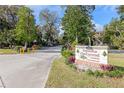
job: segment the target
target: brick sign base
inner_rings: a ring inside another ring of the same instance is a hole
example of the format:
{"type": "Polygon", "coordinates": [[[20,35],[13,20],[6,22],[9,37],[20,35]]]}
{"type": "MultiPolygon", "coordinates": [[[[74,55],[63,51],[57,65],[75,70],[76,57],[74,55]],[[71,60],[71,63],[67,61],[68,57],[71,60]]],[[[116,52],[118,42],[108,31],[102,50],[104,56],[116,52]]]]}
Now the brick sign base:
{"type": "Polygon", "coordinates": [[[100,65],[103,65],[101,64],[95,63],[87,62],[79,60],[77,60],[76,59],[75,64],[78,70],[89,70],[87,69],[96,70],[101,70],[100,65]]]}

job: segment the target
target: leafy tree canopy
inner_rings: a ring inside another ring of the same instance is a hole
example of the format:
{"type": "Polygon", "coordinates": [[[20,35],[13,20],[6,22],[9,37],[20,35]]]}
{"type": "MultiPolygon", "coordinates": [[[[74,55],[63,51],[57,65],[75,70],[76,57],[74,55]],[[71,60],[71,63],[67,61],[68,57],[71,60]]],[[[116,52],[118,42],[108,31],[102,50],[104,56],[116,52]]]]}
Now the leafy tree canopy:
{"type": "Polygon", "coordinates": [[[58,39],[58,32],[59,34],[58,26],[59,22],[58,24],[59,19],[57,13],[55,12],[53,12],[47,9],[45,9],[40,12],[40,17],[42,28],[42,34],[43,38],[47,45],[51,46],[52,45],[56,43],[57,43],[58,39]]]}
{"type": "Polygon", "coordinates": [[[28,42],[29,43],[36,39],[37,38],[36,34],[36,30],[34,16],[32,15],[32,11],[28,8],[24,6],[20,8],[17,15],[18,15],[18,20],[15,31],[16,35],[16,38],[18,42],[22,42],[24,45],[24,42],[26,47],[28,42]]]}
{"type": "Polygon", "coordinates": [[[83,44],[88,44],[88,36],[91,37],[91,32],[93,28],[93,26],[91,20],[91,14],[92,12],[95,8],[95,6],[67,6],[64,16],[62,19],[62,25],[64,32],[64,38],[62,39],[66,39],[65,42],[65,43],[69,42],[71,43],[76,40],[76,38],[78,39],[78,43],[83,44]]]}

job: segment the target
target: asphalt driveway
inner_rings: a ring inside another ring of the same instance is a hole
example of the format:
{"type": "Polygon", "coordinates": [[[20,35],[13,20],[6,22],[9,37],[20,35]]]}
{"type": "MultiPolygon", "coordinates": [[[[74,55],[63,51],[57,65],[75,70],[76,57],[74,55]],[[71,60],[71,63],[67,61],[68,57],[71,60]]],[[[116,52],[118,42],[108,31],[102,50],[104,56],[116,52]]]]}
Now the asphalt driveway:
{"type": "Polygon", "coordinates": [[[40,50],[35,53],[31,54],[24,54],[8,55],[0,55],[0,76],[2,77],[2,81],[0,81],[0,87],[3,87],[4,84],[6,88],[39,88],[44,87],[47,80],[48,75],[50,68],[52,60],[60,55],[60,51],[59,53],[60,47],[49,47],[47,48],[42,49],[44,50],[40,50]],[[2,83],[3,81],[3,85],[2,83]]]}

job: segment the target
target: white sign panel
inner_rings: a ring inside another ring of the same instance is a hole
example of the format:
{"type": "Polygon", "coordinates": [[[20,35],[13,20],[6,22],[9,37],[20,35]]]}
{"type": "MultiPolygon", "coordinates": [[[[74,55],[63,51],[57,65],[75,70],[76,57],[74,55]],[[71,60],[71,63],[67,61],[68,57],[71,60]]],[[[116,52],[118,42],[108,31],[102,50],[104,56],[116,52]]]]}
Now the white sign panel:
{"type": "Polygon", "coordinates": [[[77,61],[78,60],[80,60],[86,62],[92,62],[102,64],[107,64],[108,62],[108,55],[107,46],[90,46],[92,47],[86,46],[76,46],[76,51],[75,52],[77,61]]]}

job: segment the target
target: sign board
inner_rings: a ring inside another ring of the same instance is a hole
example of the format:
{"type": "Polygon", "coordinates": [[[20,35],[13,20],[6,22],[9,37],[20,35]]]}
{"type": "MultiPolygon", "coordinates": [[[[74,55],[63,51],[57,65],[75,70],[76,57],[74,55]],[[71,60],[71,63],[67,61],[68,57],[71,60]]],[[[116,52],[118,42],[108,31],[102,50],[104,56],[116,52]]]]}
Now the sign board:
{"type": "Polygon", "coordinates": [[[106,46],[76,46],[75,54],[76,58],[76,60],[79,60],[83,62],[100,63],[98,64],[108,64],[108,49],[107,51],[108,47],[106,46]]]}

